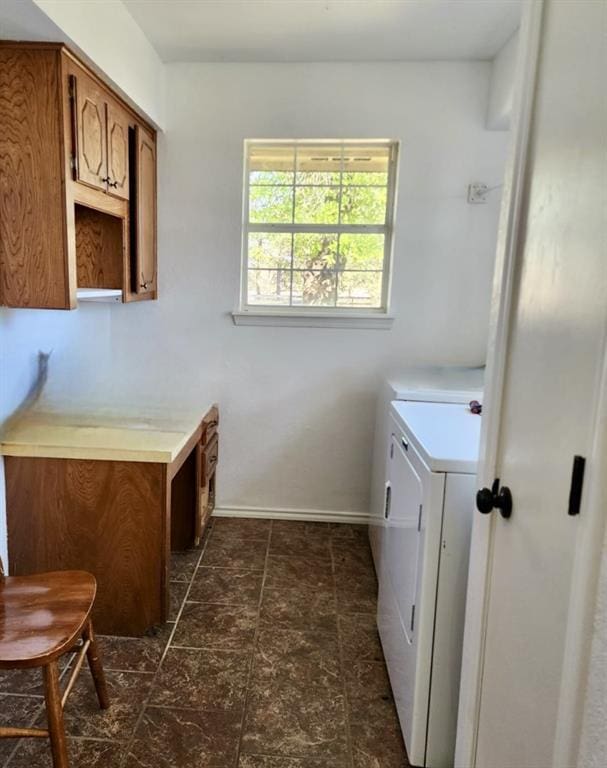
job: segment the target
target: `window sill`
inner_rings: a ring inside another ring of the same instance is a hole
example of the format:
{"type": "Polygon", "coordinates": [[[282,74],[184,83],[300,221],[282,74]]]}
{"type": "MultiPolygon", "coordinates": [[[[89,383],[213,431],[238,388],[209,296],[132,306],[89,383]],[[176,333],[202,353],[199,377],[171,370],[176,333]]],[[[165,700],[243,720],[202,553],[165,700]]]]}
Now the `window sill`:
{"type": "Polygon", "coordinates": [[[270,310],[236,310],[231,313],[235,325],[262,326],[309,327],[388,330],[393,326],[394,316],[383,313],[363,313],[341,314],[322,312],[285,312],[270,310]]]}

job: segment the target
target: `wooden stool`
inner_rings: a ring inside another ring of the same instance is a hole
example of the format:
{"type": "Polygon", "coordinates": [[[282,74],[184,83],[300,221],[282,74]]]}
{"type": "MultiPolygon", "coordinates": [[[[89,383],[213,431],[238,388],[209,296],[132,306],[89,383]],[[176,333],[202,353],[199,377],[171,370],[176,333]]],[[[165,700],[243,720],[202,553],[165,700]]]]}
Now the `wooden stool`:
{"type": "Polygon", "coordinates": [[[42,667],[48,729],[0,727],[0,738],[41,737],[50,739],[54,768],[69,768],[66,737],[64,727],[63,709],[86,657],[92,674],[100,706],[103,710],[109,706],[107,687],[90,616],[96,593],[96,580],[91,574],[80,571],[53,572],[21,577],[5,577],[0,559],[0,669],[17,669],[42,667]],[[73,648],[81,638],[81,644],[65,690],[62,695],[59,683],[58,658],[73,648]]]}

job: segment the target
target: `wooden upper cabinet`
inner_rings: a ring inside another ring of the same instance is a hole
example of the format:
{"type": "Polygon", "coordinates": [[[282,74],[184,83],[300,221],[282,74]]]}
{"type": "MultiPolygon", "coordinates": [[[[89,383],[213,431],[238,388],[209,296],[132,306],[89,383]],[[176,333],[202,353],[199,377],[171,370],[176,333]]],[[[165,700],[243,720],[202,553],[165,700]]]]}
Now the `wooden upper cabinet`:
{"type": "Polygon", "coordinates": [[[156,146],[154,137],[138,124],[135,129],[136,160],[135,165],[137,197],[136,204],[136,262],[135,286],[137,294],[156,294],[156,288],[156,146]]]}
{"type": "Polygon", "coordinates": [[[93,80],[82,73],[82,75],[70,75],[70,87],[75,115],[76,146],[77,150],[76,176],[77,180],[98,189],[106,190],[108,179],[107,166],[108,150],[106,107],[106,97],[104,92],[93,80]]]}
{"type": "Polygon", "coordinates": [[[156,255],[156,144],[155,131],[62,44],[0,41],[0,304],[13,307],[65,309],[76,309],[79,298],[106,290],[105,297],[126,301],[157,298],[156,255]]]}
{"type": "Polygon", "coordinates": [[[129,126],[129,114],[113,102],[108,102],[107,107],[107,164],[108,192],[125,200],[129,198],[129,148],[128,144],[129,126]]]}

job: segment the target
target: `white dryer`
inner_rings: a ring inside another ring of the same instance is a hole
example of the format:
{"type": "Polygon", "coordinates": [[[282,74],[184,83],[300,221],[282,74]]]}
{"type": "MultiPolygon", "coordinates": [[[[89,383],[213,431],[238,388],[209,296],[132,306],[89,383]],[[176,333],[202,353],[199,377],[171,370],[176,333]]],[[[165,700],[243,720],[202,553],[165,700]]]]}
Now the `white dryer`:
{"type": "Polygon", "coordinates": [[[385,486],[387,467],[387,452],[389,445],[391,429],[390,407],[393,401],[407,401],[455,403],[468,404],[472,399],[482,401],[482,369],[455,369],[455,373],[449,369],[439,369],[439,373],[425,371],[414,376],[409,375],[406,381],[388,380],[384,382],[378,396],[374,439],[369,524],[369,537],[374,558],[376,572],[380,571],[381,541],[385,522],[384,518],[385,486]]]}
{"type": "Polygon", "coordinates": [[[474,503],[481,417],[470,412],[467,404],[406,401],[394,401],[390,407],[384,503],[384,521],[377,541],[379,568],[378,626],[402,730],[411,765],[446,768],[453,765],[455,744],[469,549],[474,503]]]}

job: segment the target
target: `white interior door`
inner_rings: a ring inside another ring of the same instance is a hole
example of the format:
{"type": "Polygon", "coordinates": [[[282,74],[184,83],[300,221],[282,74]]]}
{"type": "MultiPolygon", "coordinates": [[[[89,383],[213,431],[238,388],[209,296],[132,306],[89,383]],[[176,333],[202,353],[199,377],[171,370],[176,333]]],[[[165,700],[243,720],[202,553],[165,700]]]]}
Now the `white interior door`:
{"type": "MultiPolygon", "coordinates": [[[[487,574],[487,606],[475,762],[477,768],[545,768],[552,765],[572,570],[579,518],[567,515],[574,454],[588,455],[591,448],[596,388],[602,361],[607,308],[607,259],[605,249],[605,144],[607,136],[604,47],[605,3],[588,0],[564,2],[545,0],[541,50],[527,165],[523,223],[519,237],[497,453],[497,474],[512,493],[514,505],[510,520],[491,512],[491,552],[487,574]]],[[[488,525],[478,512],[475,526],[488,525]]]]}

